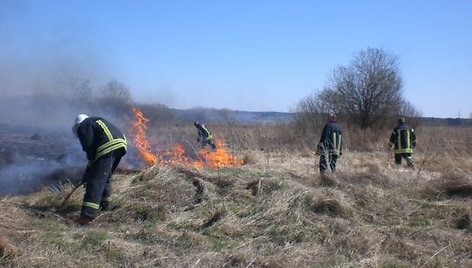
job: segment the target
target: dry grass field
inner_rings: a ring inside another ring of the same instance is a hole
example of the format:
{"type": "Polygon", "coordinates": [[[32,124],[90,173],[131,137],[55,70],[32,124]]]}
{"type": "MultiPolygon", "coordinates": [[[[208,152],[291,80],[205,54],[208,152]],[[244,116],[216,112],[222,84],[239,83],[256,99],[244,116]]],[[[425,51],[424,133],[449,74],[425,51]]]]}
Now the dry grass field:
{"type": "MultiPolygon", "coordinates": [[[[346,149],[339,163],[337,174],[321,179],[316,169],[318,160],[308,144],[319,137],[299,137],[285,134],[290,131],[274,127],[217,127],[213,130],[226,141],[228,150],[245,163],[241,166],[210,168],[197,168],[176,164],[158,164],[141,170],[121,171],[114,178],[114,210],[100,213],[91,227],[79,227],[74,224],[80,210],[83,189],[76,191],[61,210],[57,209],[72,187],[64,184],[62,193],[54,193],[45,189],[26,196],[0,198],[0,265],[6,267],[472,267],[472,128],[424,128],[418,130],[418,151],[414,154],[416,170],[394,166],[392,154],[385,147],[389,136],[357,151],[359,139],[368,137],[361,133],[346,138],[346,149]],[[309,140],[300,144],[293,142],[298,139],[309,140]]],[[[178,130],[191,135],[193,129],[178,130]]]]}

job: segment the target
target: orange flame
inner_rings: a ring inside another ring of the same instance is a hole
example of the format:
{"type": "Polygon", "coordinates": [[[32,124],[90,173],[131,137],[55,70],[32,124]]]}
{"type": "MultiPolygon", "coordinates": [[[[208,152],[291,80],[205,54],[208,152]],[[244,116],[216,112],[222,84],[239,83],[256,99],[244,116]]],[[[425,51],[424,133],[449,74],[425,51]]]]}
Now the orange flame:
{"type": "Polygon", "coordinates": [[[162,155],[161,159],[163,160],[162,162],[169,164],[182,164],[187,165],[191,162],[186,155],[185,149],[183,145],[179,144],[174,144],[172,148],[168,150],[163,152],[162,155]]]}
{"type": "Polygon", "coordinates": [[[197,162],[197,166],[201,164],[208,167],[213,168],[217,168],[227,166],[239,166],[243,164],[243,161],[237,159],[231,154],[227,150],[221,140],[217,139],[216,142],[217,149],[214,151],[208,151],[203,148],[199,150],[199,156],[203,159],[203,163],[197,162]]]}
{"type": "Polygon", "coordinates": [[[147,124],[149,120],[145,118],[143,114],[139,109],[133,108],[133,112],[135,117],[134,125],[134,142],[138,152],[141,158],[149,165],[153,165],[157,163],[157,156],[151,152],[150,145],[148,140],[146,136],[147,124]]]}
{"type": "Polygon", "coordinates": [[[170,164],[177,164],[199,168],[203,167],[216,168],[227,166],[237,166],[242,165],[242,161],[237,159],[226,150],[222,141],[220,140],[216,140],[217,149],[214,151],[208,151],[203,148],[198,151],[198,158],[200,159],[195,160],[188,157],[183,145],[179,144],[174,144],[171,149],[163,151],[158,156],[151,151],[151,147],[146,136],[147,124],[149,120],[145,118],[142,112],[136,108],[133,108],[133,112],[135,116],[135,120],[133,124],[134,130],[134,140],[139,156],[145,161],[147,165],[153,165],[157,163],[170,164]]]}

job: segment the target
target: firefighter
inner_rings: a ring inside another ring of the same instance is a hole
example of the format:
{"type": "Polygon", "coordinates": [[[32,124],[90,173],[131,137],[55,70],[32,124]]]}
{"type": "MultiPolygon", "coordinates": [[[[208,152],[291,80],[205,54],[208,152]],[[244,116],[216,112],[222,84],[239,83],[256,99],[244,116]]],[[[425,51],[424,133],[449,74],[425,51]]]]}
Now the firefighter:
{"type": "Polygon", "coordinates": [[[202,148],[204,148],[207,144],[214,150],[216,150],[216,146],[213,141],[213,137],[211,133],[205,125],[200,123],[197,120],[195,123],[194,121],[194,126],[197,128],[198,132],[197,144],[199,142],[203,143],[202,144],[202,148]]]}
{"type": "Polygon", "coordinates": [[[397,165],[401,165],[402,159],[406,160],[408,167],[414,168],[414,165],[412,157],[413,150],[416,146],[416,135],[413,128],[412,128],[407,124],[405,122],[405,118],[402,117],[398,119],[398,124],[394,129],[391,135],[389,143],[390,148],[394,149],[395,158],[395,162],[397,165]]]}
{"type": "Polygon", "coordinates": [[[321,175],[325,175],[326,170],[328,169],[328,164],[329,162],[329,167],[332,172],[335,173],[337,160],[342,154],[342,128],[337,122],[336,118],[336,114],[330,112],[329,117],[329,121],[325,125],[322,131],[320,141],[317,146],[316,154],[320,155],[319,164],[319,170],[321,175]]]}
{"type": "Polygon", "coordinates": [[[126,136],[115,126],[103,118],[97,117],[89,117],[84,114],[79,114],[76,118],[73,127],[73,132],[79,140],[83,150],[87,154],[88,164],[83,176],[82,181],[84,183],[85,191],[81,212],[78,222],[81,225],[87,225],[91,223],[97,215],[98,210],[110,210],[111,183],[112,175],[119,163],[122,157],[126,154],[127,146],[126,136]]]}

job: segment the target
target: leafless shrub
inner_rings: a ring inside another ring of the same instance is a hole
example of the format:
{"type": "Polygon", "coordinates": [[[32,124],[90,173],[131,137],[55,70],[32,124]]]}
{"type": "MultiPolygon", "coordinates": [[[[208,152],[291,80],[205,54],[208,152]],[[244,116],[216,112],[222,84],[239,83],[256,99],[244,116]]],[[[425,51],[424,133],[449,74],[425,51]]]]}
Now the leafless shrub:
{"type": "Polygon", "coordinates": [[[337,200],[332,198],[322,197],[318,197],[314,202],[310,208],[312,212],[322,214],[327,214],[333,217],[347,217],[352,214],[337,200]]]}
{"type": "Polygon", "coordinates": [[[338,179],[338,183],[342,186],[353,185],[369,185],[369,184],[378,186],[383,187],[387,186],[390,182],[388,177],[380,172],[379,166],[375,166],[371,165],[368,171],[364,172],[341,172],[337,174],[336,178],[338,179]]]}
{"type": "Polygon", "coordinates": [[[245,154],[244,155],[242,159],[243,163],[244,164],[255,164],[259,162],[258,156],[253,152],[249,152],[245,154]]]}
{"type": "Polygon", "coordinates": [[[469,214],[464,214],[464,215],[456,220],[456,228],[459,229],[465,229],[471,231],[472,231],[472,227],[471,220],[469,214]]]}
{"type": "Polygon", "coordinates": [[[472,197],[472,180],[464,174],[450,172],[444,174],[438,179],[434,180],[426,185],[424,192],[426,196],[441,197],[447,196],[451,196],[472,197]]]}
{"type": "Polygon", "coordinates": [[[320,183],[321,186],[325,186],[329,187],[336,186],[338,185],[338,181],[337,181],[336,177],[332,176],[333,175],[324,174],[319,177],[320,183]]]}
{"type": "Polygon", "coordinates": [[[247,183],[245,188],[251,191],[254,196],[258,195],[271,193],[272,191],[280,189],[282,187],[279,181],[268,179],[262,180],[264,179],[258,179],[254,180],[250,181],[252,182],[247,183]]]}
{"type": "Polygon", "coordinates": [[[9,258],[13,258],[19,254],[19,252],[18,248],[7,239],[1,234],[0,235],[0,260],[5,258],[5,259],[9,258]]]}

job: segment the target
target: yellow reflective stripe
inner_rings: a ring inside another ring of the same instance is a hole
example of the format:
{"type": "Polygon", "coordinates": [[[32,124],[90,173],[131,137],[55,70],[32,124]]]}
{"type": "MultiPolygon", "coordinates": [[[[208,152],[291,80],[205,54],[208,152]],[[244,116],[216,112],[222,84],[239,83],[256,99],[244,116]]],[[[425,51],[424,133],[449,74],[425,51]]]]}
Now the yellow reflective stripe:
{"type": "Polygon", "coordinates": [[[338,142],[337,147],[338,153],[341,152],[341,144],[342,136],[340,133],[339,138],[339,144],[338,142]]]}
{"type": "Polygon", "coordinates": [[[122,148],[127,149],[127,145],[125,141],[121,139],[114,141],[103,144],[108,146],[101,149],[102,150],[97,150],[96,159],[100,158],[100,157],[117,149],[122,148]]]}
{"type": "Polygon", "coordinates": [[[125,150],[127,149],[126,145],[121,144],[117,144],[113,146],[106,149],[102,151],[97,154],[96,159],[97,159],[102,156],[115,150],[121,148],[125,148],[125,150]]]}
{"type": "Polygon", "coordinates": [[[408,129],[404,130],[406,131],[406,146],[404,147],[402,147],[402,139],[401,132],[399,129],[397,132],[397,148],[395,151],[396,154],[401,153],[412,153],[413,151],[411,147],[411,143],[410,130],[408,129]]]}
{"type": "Polygon", "coordinates": [[[126,140],[119,138],[112,140],[101,145],[97,148],[97,153],[105,149],[110,146],[114,145],[118,143],[123,143],[125,146],[126,148],[127,144],[126,140]]]}
{"type": "Polygon", "coordinates": [[[411,148],[410,133],[410,132],[408,129],[406,132],[407,146],[405,147],[410,148],[411,148]]]}
{"type": "Polygon", "coordinates": [[[333,149],[330,150],[330,153],[333,154],[339,155],[340,153],[341,141],[342,137],[343,136],[339,135],[339,141],[338,141],[336,133],[333,133],[332,140],[332,145],[333,149]]]}
{"type": "Polygon", "coordinates": [[[202,127],[206,132],[208,136],[207,136],[206,140],[211,140],[213,138],[211,133],[210,132],[206,127],[202,126],[202,127]]]}
{"type": "Polygon", "coordinates": [[[336,133],[333,132],[333,138],[332,136],[333,142],[333,152],[334,154],[338,154],[337,149],[337,144],[336,133]]]}
{"type": "Polygon", "coordinates": [[[410,148],[404,148],[402,149],[397,149],[393,152],[395,152],[395,154],[406,153],[411,153],[414,151],[410,148]]]}
{"type": "Polygon", "coordinates": [[[101,145],[97,148],[95,160],[106,154],[110,152],[119,148],[123,148],[127,149],[127,141],[125,136],[123,134],[123,139],[121,138],[114,139],[113,136],[108,128],[105,123],[101,120],[97,120],[96,122],[98,123],[103,130],[109,141],[101,145]]]}
{"type": "Polygon", "coordinates": [[[100,125],[103,130],[108,138],[109,141],[113,140],[113,137],[111,133],[108,128],[103,121],[99,120],[95,121],[100,125]]]}
{"type": "Polygon", "coordinates": [[[401,143],[401,134],[400,130],[397,130],[397,144],[398,148],[402,148],[401,143]]]}
{"type": "Polygon", "coordinates": [[[98,206],[100,205],[95,203],[89,202],[85,202],[84,200],[83,205],[85,207],[89,207],[95,209],[97,209],[98,210],[100,206],[98,206]]]}

